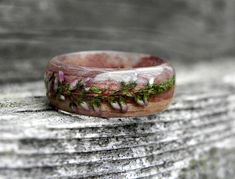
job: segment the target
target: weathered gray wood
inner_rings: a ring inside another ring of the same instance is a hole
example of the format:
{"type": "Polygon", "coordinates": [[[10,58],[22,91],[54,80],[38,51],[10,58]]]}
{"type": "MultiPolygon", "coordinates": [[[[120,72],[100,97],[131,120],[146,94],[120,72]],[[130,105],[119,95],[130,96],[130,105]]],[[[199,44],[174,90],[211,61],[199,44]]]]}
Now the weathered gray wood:
{"type": "Polygon", "coordinates": [[[131,1],[121,0],[84,0],[69,0],[65,1],[61,0],[11,0],[1,0],[0,5],[0,70],[3,75],[0,76],[0,83],[12,81],[23,81],[38,80],[42,78],[42,72],[45,68],[47,61],[54,56],[63,53],[81,50],[108,49],[151,53],[171,60],[198,61],[198,59],[213,59],[219,56],[230,55],[234,55],[235,27],[235,0],[179,0],[170,2],[163,0],[150,0],[146,1],[138,0],[131,1]]]}
{"type": "Polygon", "coordinates": [[[162,113],[150,116],[129,118],[101,118],[67,114],[53,110],[47,103],[45,92],[42,81],[0,85],[0,178],[131,178],[199,178],[205,178],[232,179],[235,174],[235,88],[234,58],[229,59],[216,60],[212,63],[208,62],[189,64],[176,63],[177,74],[177,85],[175,98],[168,110],[162,113]]]}
{"type": "Polygon", "coordinates": [[[131,1],[121,0],[85,0],[64,0],[22,0],[18,1],[0,0],[0,160],[0,178],[85,178],[148,178],[217,179],[234,179],[235,173],[235,63],[234,57],[217,59],[221,56],[234,55],[235,28],[235,0],[230,0],[179,0],[175,1],[155,0],[144,1],[140,0],[131,1]],[[58,54],[81,50],[95,50],[107,49],[142,52],[155,54],[165,58],[169,58],[176,68],[177,74],[177,85],[175,98],[168,110],[160,114],[142,117],[128,118],[112,118],[108,119],[66,114],[54,110],[48,105],[42,80],[45,67],[49,59],[58,54]]]}

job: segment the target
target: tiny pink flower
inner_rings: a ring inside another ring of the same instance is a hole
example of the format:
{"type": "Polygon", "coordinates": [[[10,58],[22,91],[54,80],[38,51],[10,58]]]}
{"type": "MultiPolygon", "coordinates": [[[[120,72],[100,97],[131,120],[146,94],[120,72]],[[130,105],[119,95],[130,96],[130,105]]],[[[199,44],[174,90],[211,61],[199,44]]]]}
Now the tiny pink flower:
{"type": "Polygon", "coordinates": [[[139,99],[135,101],[141,106],[145,106],[145,102],[143,100],[139,99]]]}
{"type": "Polygon", "coordinates": [[[53,91],[56,91],[58,87],[58,78],[59,77],[55,76],[53,89],[55,90],[53,91]]]}
{"type": "Polygon", "coordinates": [[[71,108],[74,113],[75,111],[76,113],[77,109],[76,105],[71,105],[71,108]]]}
{"type": "Polygon", "coordinates": [[[86,102],[82,102],[81,104],[80,102],[80,106],[85,110],[89,110],[89,107],[87,103],[86,102]]]}
{"type": "Polygon", "coordinates": [[[100,108],[97,106],[92,106],[94,107],[94,111],[97,113],[100,113],[100,108]]]}
{"type": "Polygon", "coordinates": [[[90,89],[90,87],[85,87],[84,89],[87,93],[90,89]]]}
{"type": "Polygon", "coordinates": [[[125,113],[128,111],[128,107],[126,103],[122,102],[120,103],[121,105],[121,110],[124,114],[125,113]]]}
{"type": "Polygon", "coordinates": [[[113,108],[116,110],[121,110],[121,108],[118,102],[110,102],[110,104],[112,107],[113,108]]]}
{"type": "Polygon", "coordinates": [[[60,100],[64,101],[65,100],[65,96],[61,95],[60,96],[60,100]]]}
{"type": "Polygon", "coordinates": [[[64,81],[64,72],[62,71],[60,71],[58,72],[59,80],[60,83],[64,81]]]}
{"type": "Polygon", "coordinates": [[[78,82],[78,80],[74,80],[72,83],[71,82],[69,86],[70,90],[72,90],[76,89],[78,82]]]}
{"type": "Polygon", "coordinates": [[[148,105],[148,100],[149,99],[145,98],[144,99],[145,106],[148,105]]]}

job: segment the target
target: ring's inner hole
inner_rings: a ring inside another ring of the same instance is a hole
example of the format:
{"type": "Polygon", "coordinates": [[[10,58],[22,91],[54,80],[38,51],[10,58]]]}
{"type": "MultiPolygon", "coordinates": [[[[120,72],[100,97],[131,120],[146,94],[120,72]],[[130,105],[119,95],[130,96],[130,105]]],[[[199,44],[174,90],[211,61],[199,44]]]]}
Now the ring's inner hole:
{"type": "Polygon", "coordinates": [[[142,67],[147,67],[159,65],[165,62],[160,58],[148,55],[131,53],[123,52],[119,52],[107,51],[109,52],[103,51],[105,52],[99,51],[101,52],[86,52],[74,53],[62,56],[63,60],[64,63],[74,65],[87,67],[108,68],[119,68],[126,69],[142,67]]]}

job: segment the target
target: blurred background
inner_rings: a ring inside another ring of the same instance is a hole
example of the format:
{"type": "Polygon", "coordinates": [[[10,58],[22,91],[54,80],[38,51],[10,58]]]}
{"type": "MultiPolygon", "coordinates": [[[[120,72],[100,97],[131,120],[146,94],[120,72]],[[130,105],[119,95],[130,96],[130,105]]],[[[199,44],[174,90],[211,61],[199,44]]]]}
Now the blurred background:
{"type": "Polygon", "coordinates": [[[234,179],[235,173],[235,70],[235,0],[0,0],[0,177],[5,176],[9,179],[26,178],[78,178],[77,176],[109,176],[114,173],[115,178],[126,178],[117,176],[145,177],[172,178],[178,175],[182,179],[234,179]],[[48,105],[43,84],[43,74],[49,60],[53,57],[60,54],[87,50],[114,50],[140,52],[156,55],[169,60],[176,69],[176,78],[177,84],[175,96],[169,110],[164,113],[150,117],[107,120],[99,118],[79,117],[59,113],[48,105]]]}
{"type": "Polygon", "coordinates": [[[56,55],[69,52],[85,50],[100,50],[104,49],[141,52],[154,54],[170,60],[173,64],[178,62],[186,64],[191,63],[196,63],[207,60],[211,61],[225,57],[235,56],[235,0],[229,0],[144,0],[65,0],[0,0],[0,68],[1,72],[0,79],[0,83],[30,81],[42,79],[42,74],[49,59],[56,55]]]}

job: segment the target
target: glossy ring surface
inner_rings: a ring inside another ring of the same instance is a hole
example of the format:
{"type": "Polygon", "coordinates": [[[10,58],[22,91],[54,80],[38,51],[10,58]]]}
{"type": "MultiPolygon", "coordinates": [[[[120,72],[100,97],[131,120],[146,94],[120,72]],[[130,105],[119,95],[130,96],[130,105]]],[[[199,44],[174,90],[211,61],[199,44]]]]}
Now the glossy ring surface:
{"type": "Polygon", "coordinates": [[[175,84],[175,70],[168,62],[158,57],[146,54],[112,51],[84,51],[57,56],[50,60],[47,67],[44,75],[44,79],[47,92],[47,96],[50,103],[54,107],[64,111],[74,113],[92,116],[110,117],[129,116],[141,116],[153,114],[165,110],[170,103],[174,94],[175,84]]]}

